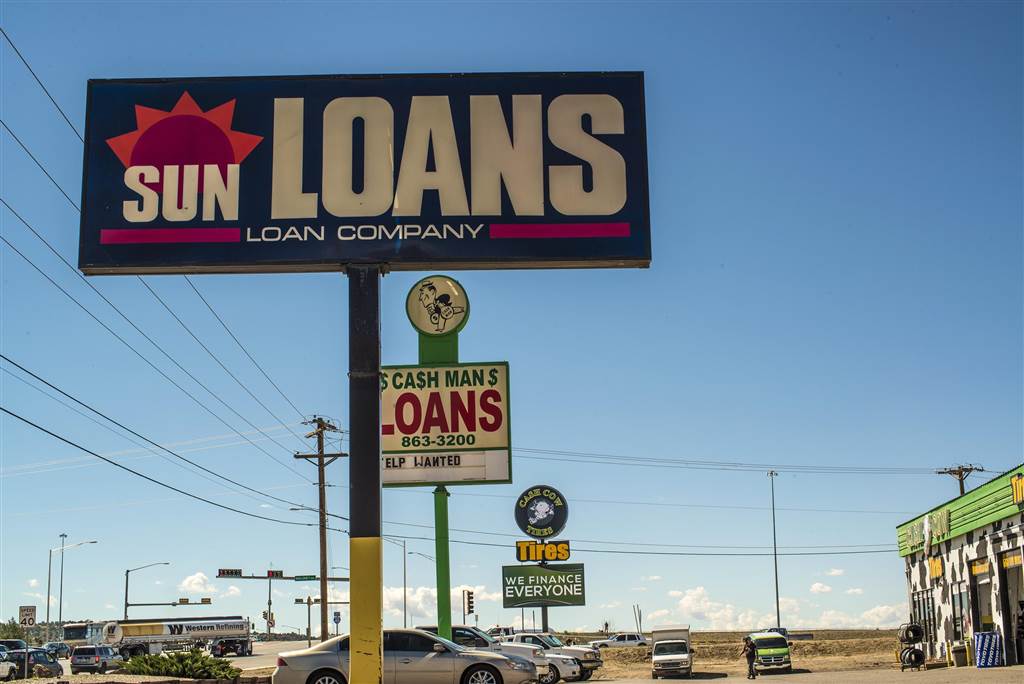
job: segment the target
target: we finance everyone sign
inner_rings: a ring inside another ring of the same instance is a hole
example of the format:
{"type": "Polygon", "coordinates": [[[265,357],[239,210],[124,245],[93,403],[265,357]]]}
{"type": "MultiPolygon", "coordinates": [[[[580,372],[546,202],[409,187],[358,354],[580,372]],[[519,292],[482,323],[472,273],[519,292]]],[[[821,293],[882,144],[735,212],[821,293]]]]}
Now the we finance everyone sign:
{"type": "Polygon", "coordinates": [[[506,362],[489,362],[430,366],[386,366],[381,369],[382,442],[382,484],[387,485],[408,485],[474,483],[511,483],[511,433],[509,415],[509,370],[506,362]]]}
{"type": "Polygon", "coordinates": [[[86,274],[341,271],[349,264],[384,264],[392,270],[491,268],[646,267],[651,260],[643,73],[536,73],[90,80],[88,93],[79,266],[86,274]]]}
{"type": "Polygon", "coordinates": [[[559,564],[557,565],[530,565],[502,566],[502,577],[503,605],[504,609],[519,608],[568,606],[585,606],[584,564],[559,564]]]}

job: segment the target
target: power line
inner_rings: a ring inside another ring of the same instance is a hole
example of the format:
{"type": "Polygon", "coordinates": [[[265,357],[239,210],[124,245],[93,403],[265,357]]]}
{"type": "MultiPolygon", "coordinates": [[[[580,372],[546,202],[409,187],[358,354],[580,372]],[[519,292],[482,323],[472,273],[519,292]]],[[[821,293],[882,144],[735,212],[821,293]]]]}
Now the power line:
{"type": "MultiPolygon", "coordinates": [[[[150,293],[222,369],[269,414],[280,424],[287,424],[278,417],[243,383],[218,358],[193,332],[163,299],[139,276],[134,276],[150,293]]],[[[80,208],[26,145],[1,118],[0,124],[17,143],[64,197],[76,211],[80,213],[80,208]]],[[[283,393],[256,362],[236,337],[197,290],[190,280],[189,284],[202,300],[243,351],[278,391],[284,397],[283,393]]],[[[77,271],[38,234],[36,234],[53,252],[73,270],[77,271]]],[[[289,427],[288,428],[292,435],[301,442],[301,438],[289,427]]],[[[286,401],[295,408],[294,404],[285,396],[286,401]]],[[[288,449],[276,441],[272,440],[280,447],[288,449]]],[[[8,207],[13,213],[18,214],[5,202],[8,207]]],[[[19,216],[19,220],[25,221],[19,216]]]]}
{"type": "Polygon", "coordinates": [[[286,525],[309,527],[310,523],[283,520],[252,513],[221,504],[206,498],[191,493],[130,468],[89,449],[9,410],[0,404],[0,410],[14,418],[68,445],[102,460],[107,463],[157,485],[171,490],[175,492],[219,508],[250,517],[286,525]]]}
{"type": "MultiPolygon", "coordinates": [[[[221,368],[228,375],[255,401],[272,417],[279,423],[284,424],[286,423],[269,408],[230,370],[226,366],[198,337],[158,294],[152,288],[142,277],[136,277],[150,293],[193,339],[221,368]]],[[[289,432],[306,447],[302,438],[289,427],[289,432]]],[[[288,449],[274,439],[275,444],[287,450],[288,449]]]]}
{"type": "MultiPolygon", "coordinates": [[[[770,510],[768,506],[725,505],[721,504],[689,504],[662,502],[577,498],[573,498],[573,503],[591,503],[605,505],[624,505],[704,509],[739,510],[759,511],[770,510]]],[[[805,508],[801,507],[776,507],[777,511],[823,513],[900,515],[911,515],[913,511],[896,511],[860,509],[805,508]]],[[[472,497],[510,499],[506,495],[466,492],[452,493],[455,498],[472,497]]],[[[405,493],[420,493],[432,496],[431,492],[412,489],[401,489],[405,493]]]]}
{"type": "Polygon", "coordinates": [[[276,501],[294,506],[302,505],[292,501],[267,494],[207,468],[154,441],[114,419],[87,403],[77,398],[18,363],[0,352],[0,358],[63,396],[141,440],[202,471],[250,492],[276,501]]]}
{"type": "MultiPolygon", "coordinates": [[[[148,365],[207,412],[278,464],[286,468],[307,482],[312,482],[295,469],[283,462],[255,443],[250,440],[192,394],[175,381],[105,323],[96,316],[76,298],[60,285],[7,239],[0,234],[1,240],[48,281],[79,307],[91,318],[127,347],[148,365]]],[[[169,358],[184,372],[208,392],[224,404],[222,400],[183,368],[158,345],[144,333],[126,316],[86,280],[87,284],[152,344],[169,358]]],[[[6,201],[0,198],[1,202],[20,219],[38,237],[38,233],[14,211],[6,201]]],[[[254,429],[269,438],[265,433],[232,409],[228,408],[254,429]]],[[[43,241],[55,254],[59,255],[44,239],[43,241]]]]}
{"type": "MultiPolygon", "coordinates": [[[[709,552],[634,551],[626,550],[573,548],[573,553],[583,553],[654,556],[667,556],[750,557],[773,556],[771,552],[739,552],[735,553],[709,552]]],[[[895,553],[894,549],[868,550],[796,552],[779,553],[780,556],[827,556],[873,554],[885,553],[890,554],[895,553]]],[[[465,540],[449,539],[451,543],[477,546],[507,548],[507,545],[503,544],[465,540]]],[[[399,539],[433,541],[433,538],[389,534],[388,537],[399,539]]]]}
{"type": "Polygon", "coordinates": [[[863,466],[823,466],[788,464],[770,464],[701,460],[642,457],[561,450],[521,448],[517,447],[513,451],[560,456],[563,458],[519,455],[520,459],[585,463],[601,465],[621,465],[680,469],[760,472],[767,468],[794,473],[811,474],[848,474],[913,475],[933,474],[935,470],[928,468],[894,468],[863,466]]]}
{"type": "Polygon", "coordinates": [[[75,210],[81,212],[78,204],[74,201],[30,150],[1,118],[0,123],[7,132],[17,143],[23,150],[26,154],[46,176],[71,205],[75,210]]]}
{"type": "MultiPolygon", "coordinates": [[[[196,474],[206,480],[223,487],[223,485],[202,472],[197,473],[192,470],[150,447],[146,447],[142,442],[126,437],[113,428],[69,403],[22,378],[6,368],[0,367],[0,371],[38,392],[113,434],[126,439],[148,453],[154,455],[191,474],[196,474]]],[[[246,495],[258,501],[264,500],[247,492],[234,489],[225,488],[224,491],[246,495]]],[[[213,471],[197,466],[209,473],[216,475],[213,471]]],[[[181,458],[190,464],[196,465],[191,461],[181,458]]],[[[251,490],[258,494],[263,495],[256,490],[251,490]]]]}
{"type": "Polygon", "coordinates": [[[43,83],[24,56],[13,42],[9,35],[0,26],[0,32],[11,46],[19,58],[31,74],[35,80],[53,104],[68,125],[83,144],[85,140],[43,83]]]}
{"type": "Polygon", "coordinates": [[[189,285],[204,304],[213,315],[236,344],[265,378],[295,411],[299,415],[305,418],[303,414],[291,400],[271,378],[258,362],[254,358],[240,341],[221,317],[194,284],[189,276],[185,274],[184,278],[189,285]]]}

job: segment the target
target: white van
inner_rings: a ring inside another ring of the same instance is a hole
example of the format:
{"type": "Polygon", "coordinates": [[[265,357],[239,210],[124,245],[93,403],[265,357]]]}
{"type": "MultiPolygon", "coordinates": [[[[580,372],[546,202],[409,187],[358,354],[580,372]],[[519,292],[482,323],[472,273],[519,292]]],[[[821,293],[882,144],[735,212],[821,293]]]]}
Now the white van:
{"type": "Polygon", "coordinates": [[[691,646],[689,625],[678,625],[653,629],[651,638],[652,678],[657,679],[661,677],[680,676],[693,677],[693,654],[691,646]]]}

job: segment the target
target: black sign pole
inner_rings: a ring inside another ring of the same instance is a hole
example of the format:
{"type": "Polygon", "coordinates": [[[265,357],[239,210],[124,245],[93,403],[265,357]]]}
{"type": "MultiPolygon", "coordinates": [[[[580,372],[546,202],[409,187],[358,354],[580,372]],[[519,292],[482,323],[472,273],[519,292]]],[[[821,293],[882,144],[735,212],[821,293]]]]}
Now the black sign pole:
{"type": "Polygon", "coordinates": [[[350,627],[351,681],[361,684],[380,684],[382,677],[382,571],[380,426],[381,422],[380,355],[380,311],[379,290],[382,271],[380,265],[350,265],[347,269],[349,284],[349,352],[350,508],[351,622],[350,627]]]}

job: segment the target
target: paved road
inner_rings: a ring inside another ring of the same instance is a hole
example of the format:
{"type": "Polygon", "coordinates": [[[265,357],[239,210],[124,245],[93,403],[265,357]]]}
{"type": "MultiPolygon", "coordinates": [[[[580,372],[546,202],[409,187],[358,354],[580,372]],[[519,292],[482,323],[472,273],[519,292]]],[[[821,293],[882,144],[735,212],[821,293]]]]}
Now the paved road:
{"type": "Polygon", "coordinates": [[[256,642],[253,646],[254,655],[245,657],[227,656],[233,666],[244,670],[268,667],[272,667],[276,665],[277,654],[287,651],[302,649],[307,647],[307,641],[282,641],[256,642]]]}
{"type": "MultiPolygon", "coordinates": [[[[983,669],[969,668],[939,669],[927,671],[901,673],[897,670],[876,669],[839,672],[821,672],[797,671],[789,674],[771,673],[759,677],[760,684],[783,684],[789,682],[796,682],[808,684],[879,684],[891,683],[898,684],[960,684],[964,682],[1024,682],[1024,666],[1019,667],[983,669]]],[[[254,655],[240,658],[228,656],[233,665],[244,670],[276,666],[277,653],[305,648],[307,643],[303,641],[291,641],[257,642],[254,646],[254,655]]],[[[728,675],[724,672],[696,672],[693,680],[741,679],[743,674],[728,675]]],[[[651,679],[627,679],[605,680],[629,684],[649,684],[651,679]]]]}
{"type": "MultiPolygon", "coordinates": [[[[835,672],[796,672],[789,674],[774,673],[760,676],[757,680],[763,684],[781,684],[785,682],[797,682],[811,684],[881,684],[885,683],[904,684],[960,684],[964,682],[1024,682],[1024,665],[1019,667],[982,669],[970,668],[938,669],[918,672],[880,669],[874,670],[835,672]]],[[[693,680],[734,679],[744,678],[742,674],[728,676],[724,673],[698,673],[694,676],[693,680]]],[[[650,684],[651,679],[629,679],[627,680],[609,680],[629,684],[650,684]]]]}

